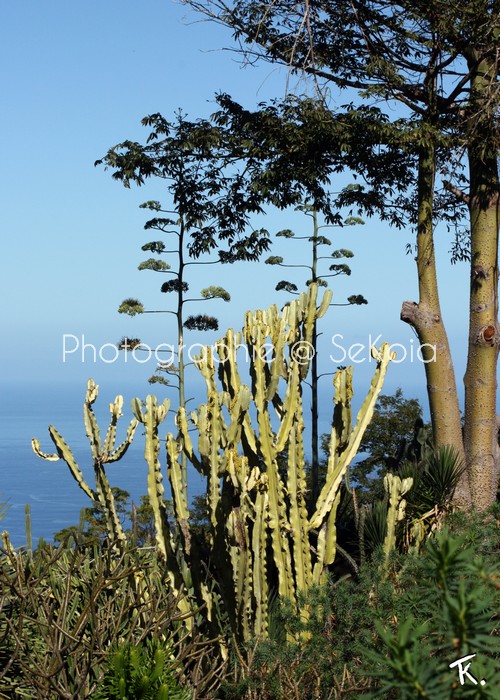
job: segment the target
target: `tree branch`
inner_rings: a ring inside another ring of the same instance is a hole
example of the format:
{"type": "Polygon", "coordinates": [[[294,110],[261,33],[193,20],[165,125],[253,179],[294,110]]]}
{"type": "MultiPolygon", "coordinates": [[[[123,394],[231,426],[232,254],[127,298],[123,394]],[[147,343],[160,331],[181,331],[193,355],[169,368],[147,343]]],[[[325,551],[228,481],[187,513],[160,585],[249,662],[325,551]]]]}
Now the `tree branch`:
{"type": "Polygon", "coordinates": [[[458,200],[464,202],[468,207],[470,203],[470,197],[466,194],[460,189],[448,181],[444,179],[443,185],[446,190],[456,196],[458,200]]]}

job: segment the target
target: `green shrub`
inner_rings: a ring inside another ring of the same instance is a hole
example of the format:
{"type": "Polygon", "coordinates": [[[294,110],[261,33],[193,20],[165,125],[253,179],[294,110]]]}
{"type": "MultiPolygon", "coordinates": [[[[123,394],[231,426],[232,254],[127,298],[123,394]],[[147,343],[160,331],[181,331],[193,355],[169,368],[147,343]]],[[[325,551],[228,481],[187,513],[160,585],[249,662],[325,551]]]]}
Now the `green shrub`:
{"type": "Polygon", "coordinates": [[[286,601],[273,606],[271,639],[264,641],[256,640],[244,648],[235,649],[231,671],[216,698],[224,700],[318,700],[371,698],[448,700],[466,698],[499,698],[500,677],[497,670],[500,653],[498,638],[499,580],[497,560],[499,547],[498,525],[493,518],[455,514],[446,518],[447,528],[429,539],[420,554],[392,554],[387,575],[380,565],[383,552],[375,550],[372,561],[360,567],[359,574],[334,581],[302,598],[297,612],[286,601]],[[485,685],[475,685],[467,677],[461,686],[458,670],[448,665],[470,654],[474,654],[469,671],[478,681],[485,680],[485,685]]]}
{"type": "Polygon", "coordinates": [[[98,690],[93,696],[97,700],[190,700],[191,694],[180,687],[175,673],[175,665],[170,659],[173,650],[155,642],[144,645],[121,644],[109,656],[107,662],[107,669],[98,690]]]}
{"type": "MultiPolygon", "coordinates": [[[[164,579],[163,565],[154,549],[127,548],[121,553],[100,547],[61,546],[57,548],[47,545],[34,550],[32,558],[24,551],[0,550],[0,697],[10,697],[14,687],[18,696],[38,700],[77,699],[95,696],[109,667],[109,655],[119,642],[122,648],[159,643],[170,650],[168,662],[175,658],[187,684],[193,679],[200,695],[205,687],[214,685],[214,666],[208,654],[212,644],[202,639],[194,623],[190,640],[185,637],[185,621],[178,611],[175,600],[164,579]]],[[[165,665],[166,679],[171,675],[171,665],[165,665]]]]}
{"type": "MultiPolygon", "coordinates": [[[[499,582],[497,565],[493,558],[493,549],[483,555],[475,545],[468,544],[471,538],[493,546],[493,533],[488,522],[483,528],[482,536],[478,537],[477,520],[462,521],[468,527],[461,535],[444,530],[428,541],[427,546],[420,556],[408,555],[401,569],[394,578],[394,590],[390,609],[377,605],[374,609],[374,642],[363,654],[365,675],[373,680],[371,692],[362,697],[407,698],[428,698],[434,700],[450,700],[454,698],[499,698],[500,678],[498,663],[500,656],[500,643],[498,638],[499,582]],[[460,678],[457,666],[450,669],[450,664],[471,655],[470,676],[460,678]],[[478,681],[476,686],[471,677],[478,681]]],[[[498,530],[496,536],[496,549],[498,552],[498,530]]]]}

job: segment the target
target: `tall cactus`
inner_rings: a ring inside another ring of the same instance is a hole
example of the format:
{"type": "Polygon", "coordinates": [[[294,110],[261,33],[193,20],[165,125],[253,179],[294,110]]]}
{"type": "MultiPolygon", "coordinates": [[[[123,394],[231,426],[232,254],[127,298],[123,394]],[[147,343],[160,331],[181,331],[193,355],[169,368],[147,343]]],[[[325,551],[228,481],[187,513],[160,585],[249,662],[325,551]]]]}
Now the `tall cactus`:
{"type": "Polygon", "coordinates": [[[326,481],[311,513],[307,510],[302,385],[309,371],[311,340],[316,320],[326,312],[332,297],[328,289],[318,304],[318,286],[312,283],[307,291],[279,311],[275,305],[264,311],[247,312],[242,334],[229,330],[214,348],[205,347],[195,362],[206,383],[207,401],[188,415],[184,406],[179,407],[176,418],[177,436],[169,433],[166,440],[168,472],[176,521],[172,526],[167,518],[159,457],[160,445],[158,430],[168,410],[168,400],[159,406],[154,396],[148,396],[144,404],[138,398],[132,401],[133,418],[124,443],[114,450],[116,421],[121,413],[121,396],[111,406],[112,420],[103,447],[92,407],[98,388],[89,380],[84,412],[96,475],[96,492],[87,485],[69,447],[51,425],[49,431],[58,451],[55,455],[42,454],[38,440],[33,441],[33,450],[44,459],[64,459],[82,490],[105,508],[111,538],[124,539],[103,465],[121,458],[129,445],[138,422],[145,424],[145,456],[148,466],[148,492],[155,519],[158,548],[164,558],[167,578],[189,629],[192,625],[190,614],[201,614],[215,633],[221,608],[225,611],[237,640],[268,635],[270,587],[296,607],[299,595],[323,579],[336,554],[336,515],[341,485],[370,420],[392,355],[387,344],[371,351],[376,362],[373,380],[353,427],[352,422],[352,368],[340,369],[334,377],[334,406],[326,481]],[[203,574],[196,541],[190,526],[187,486],[183,474],[183,456],[188,459],[205,479],[209,521],[210,561],[216,571],[218,587],[209,589],[203,574]],[[250,386],[242,382],[237,355],[243,347],[249,360],[250,386]],[[279,471],[285,457],[287,469],[279,471]]]}
{"type": "Polygon", "coordinates": [[[128,427],[125,440],[115,448],[117,420],[122,416],[123,397],[118,395],[110,406],[111,417],[103,444],[100,435],[100,430],[92,407],[98,395],[98,387],[93,380],[89,378],[84,405],[84,421],[87,437],[90,443],[96,486],[94,490],[87,484],[70,448],[58,431],[51,424],[48,429],[50,436],[58,452],[51,454],[41,452],[40,443],[35,437],[32,441],[32,450],[41,458],[51,461],[56,461],[62,458],[68,466],[72,475],[80,487],[93,502],[101,507],[105,515],[108,534],[112,542],[125,541],[125,535],[116,511],[114,497],[105,470],[104,465],[120,460],[125,454],[133,439],[138,422],[136,419],[132,419],[128,427]]]}
{"type": "Polygon", "coordinates": [[[179,487],[180,479],[178,466],[181,450],[207,480],[207,504],[209,513],[213,560],[218,571],[223,597],[236,635],[242,639],[267,634],[270,570],[276,571],[278,594],[296,604],[298,595],[323,580],[326,569],[334,560],[336,548],[335,510],[338,504],[342,480],[355,455],[381,389],[386,370],[392,356],[387,344],[372,352],[377,366],[369,391],[352,428],[352,369],[338,370],[334,380],[334,408],[326,482],[311,515],[307,511],[305,498],[306,480],[303,440],[304,423],[301,386],[308,373],[310,358],[308,354],[315,321],[327,311],[332,292],[326,291],[318,307],[318,287],[314,284],[279,313],[276,306],[246,315],[243,334],[235,334],[231,329],[213,348],[205,348],[195,362],[206,382],[207,401],[188,416],[198,435],[196,451],[185,409],[181,407],[177,414],[178,440],[171,434],[167,437],[169,474],[177,517],[183,512],[187,497],[179,487]],[[249,360],[251,388],[242,383],[236,355],[243,339],[249,360]],[[278,461],[287,455],[286,476],[280,473],[278,461]],[[216,381],[216,365],[220,384],[216,381]]]}

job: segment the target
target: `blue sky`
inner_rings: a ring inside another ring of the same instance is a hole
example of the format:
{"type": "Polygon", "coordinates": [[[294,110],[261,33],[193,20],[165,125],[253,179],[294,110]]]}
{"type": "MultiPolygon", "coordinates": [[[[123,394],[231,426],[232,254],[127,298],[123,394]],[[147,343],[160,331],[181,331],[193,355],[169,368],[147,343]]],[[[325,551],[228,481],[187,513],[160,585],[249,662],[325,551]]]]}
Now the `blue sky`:
{"type": "MultiPolygon", "coordinates": [[[[0,171],[2,250],[3,341],[0,347],[4,398],[19,384],[64,383],[83,393],[85,381],[91,375],[102,385],[132,387],[146,395],[154,362],[146,367],[119,359],[115,363],[93,362],[91,350],[82,359],[80,350],[63,360],[64,334],[97,347],[114,343],[123,335],[138,336],[148,343],[170,342],[174,336],[166,316],[128,317],[117,314],[118,304],[127,296],[139,297],[148,308],[159,308],[168,301],[158,290],[163,279],[151,272],[137,272],[137,265],[146,257],[139,248],[150,238],[142,229],[147,215],[137,206],[147,199],[162,198],[158,186],[126,190],[94,163],[109,147],[125,139],[143,140],[148,133],[139,123],[144,115],[158,111],[168,118],[180,107],[192,118],[208,116],[214,108],[214,94],[223,90],[248,107],[286,92],[287,72],[267,65],[243,68],[234,54],[220,49],[231,45],[230,35],[220,27],[202,22],[173,0],[89,0],[85,2],[18,0],[0,5],[0,18],[2,167],[0,171]]],[[[401,301],[417,297],[415,264],[404,251],[413,234],[394,230],[374,219],[363,226],[332,231],[334,246],[353,249],[352,276],[334,283],[334,300],[342,301],[348,294],[361,293],[371,302],[365,307],[333,309],[323,324],[324,338],[323,362],[333,370],[342,347],[380,337],[404,347],[408,357],[391,368],[387,382],[387,392],[401,385],[408,395],[424,396],[425,381],[422,364],[409,356],[418,344],[410,328],[399,321],[401,301]],[[335,347],[330,341],[338,333],[335,347]]],[[[286,276],[272,267],[253,264],[219,268],[214,279],[213,269],[192,283],[193,290],[215,282],[231,292],[232,303],[212,305],[211,313],[220,317],[221,329],[240,326],[246,309],[286,302],[286,295],[274,291],[275,283],[286,276]]],[[[449,266],[450,240],[444,230],[437,235],[443,312],[455,355],[457,380],[461,384],[465,363],[468,277],[467,265],[449,266]]],[[[302,234],[309,233],[308,222],[289,213],[273,214],[254,223],[276,231],[289,226],[302,234]]],[[[305,254],[298,245],[285,251],[279,245],[271,251],[299,262],[305,254]]],[[[361,385],[369,378],[367,352],[361,351],[357,363],[361,385]]],[[[192,342],[212,341],[220,334],[192,337],[192,342]]],[[[306,278],[298,274],[293,278],[298,284],[306,278]]]]}

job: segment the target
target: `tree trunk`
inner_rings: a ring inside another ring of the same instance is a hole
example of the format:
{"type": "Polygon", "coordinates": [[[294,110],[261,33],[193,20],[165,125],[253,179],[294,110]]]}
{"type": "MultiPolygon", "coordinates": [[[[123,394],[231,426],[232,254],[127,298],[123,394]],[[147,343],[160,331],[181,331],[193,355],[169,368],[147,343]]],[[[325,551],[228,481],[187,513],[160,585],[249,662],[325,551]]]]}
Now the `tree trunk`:
{"type": "MultiPolygon", "coordinates": [[[[441,313],[438,289],[433,233],[433,208],[435,169],[435,149],[431,142],[422,146],[419,157],[418,196],[417,261],[419,292],[419,303],[407,301],[402,304],[401,318],[415,329],[421,346],[427,383],[427,387],[435,448],[448,445],[454,447],[459,457],[465,462],[460,412],[454,370],[448,340],[441,313]]],[[[470,505],[470,494],[466,477],[457,488],[455,496],[456,501],[464,505],[470,505]]]]}
{"type": "Polygon", "coordinates": [[[496,87],[496,68],[493,56],[478,63],[475,56],[470,57],[470,68],[476,66],[471,80],[471,93],[468,142],[470,193],[469,199],[471,238],[471,263],[468,360],[465,378],[465,431],[464,436],[468,474],[473,506],[479,510],[484,510],[495,501],[498,477],[498,433],[496,411],[496,372],[500,334],[498,323],[498,247],[499,225],[499,185],[496,146],[494,141],[495,127],[493,91],[496,87]]]}

